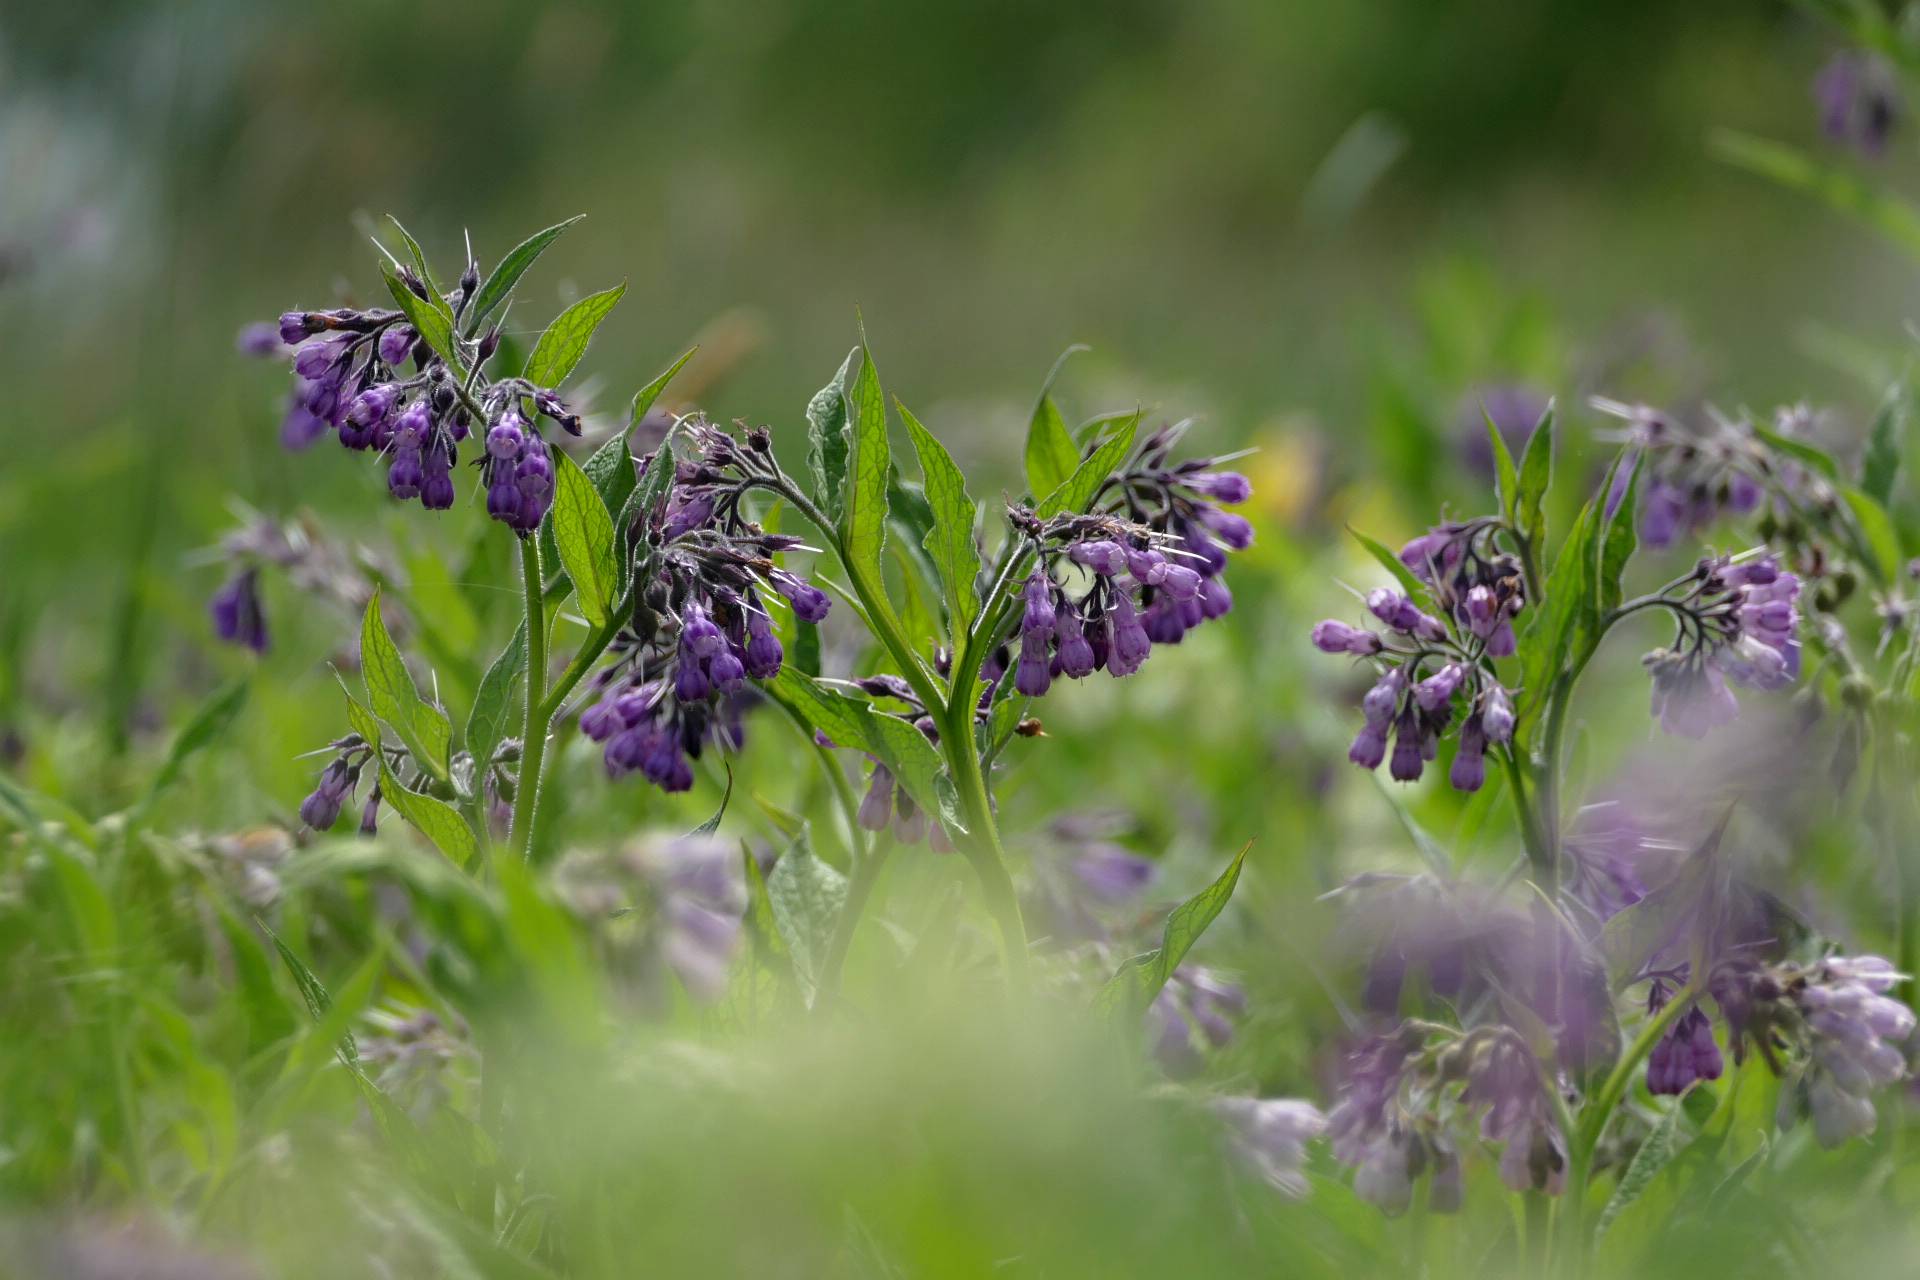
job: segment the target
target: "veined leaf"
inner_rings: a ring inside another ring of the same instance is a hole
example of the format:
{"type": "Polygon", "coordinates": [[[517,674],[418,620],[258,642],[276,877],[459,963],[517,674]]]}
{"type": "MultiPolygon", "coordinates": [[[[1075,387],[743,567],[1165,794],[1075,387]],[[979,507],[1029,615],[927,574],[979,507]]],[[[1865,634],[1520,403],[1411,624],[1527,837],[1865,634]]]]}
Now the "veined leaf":
{"type": "Polygon", "coordinates": [[[888,483],[891,460],[884,396],[870,352],[862,343],[860,370],[847,396],[852,445],[842,527],[848,562],[846,568],[869,600],[885,602],[882,561],[888,514],[888,483]]]}
{"type": "Polygon", "coordinates": [[[201,705],[185,728],[175,737],[162,764],[136,811],[143,815],[166,790],[177,781],[187,760],[226,733],[247,701],[250,686],[243,680],[235,682],[216,692],[201,705]]]}
{"type": "Polygon", "coordinates": [[[1037,504],[1060,488],[1072,476],[1080,461],[1079,449],[1051,395],[1051,388],[1067,360],[1073,355],[1088,348],[1075,344],[1062,353],[1050,370],[1044,382],[1031,417],[1024,452],[1025,468],[1032,498],[1037,504]]]}
{"type": "Polygon", "coordinates": [[[1883,507],[1888,504],[1900,465],[1909,409],[1907,384],[1903,380],[1890,389],[1875,417],[1862,458],[1860,490],[1883,507]]]}
{"type": "Polygon", "coordinates": [[[526,662],[527,631],[524,619],[505,649],[499,654],[483,676],[470,711],[465,732],[465,745],[473,760],[477,788],[500,743],[512,735],[517,708],[513,695],[514,687],[524,671],[526,662]]]}
{"type": "Polygon", "coordinates": [[[576,216],[538,232],[522,242],[501,259],[480,286],[467,312],[466,330],[469,335],[475,334],[493,312],[504,303],[522,276],[560,235],[586,215],[576,216]]]}
{"type": "Polygon", "coordinates": [[[1671,1161],[1683,1144],[1678,1139],[1678,1121],[1682,1108],[1677,1102],[1665,1111],[1640,1146],[1597,1220],[1594,1230],[1596,1236],[1605,1232],[1618,1215],[1638,1199],[1655,1178],[1671,1161]]]}
{"type": "Polygon", "coordinates": [[[617,286],[582,298],[560,314],[541,335],[529,357],[524,376],[536,386],[544,388],[558,387],[582,359],[594,332],[624,293],[626,286],[624,282],[617,286]]]}
{"type": "Polygon", "coordinates": [[[620,511],[637,483],[636,469],[625,432],[619,432],[610,438],[591,454],[581,468],[609,512],[620,511]]]}
{"type": "Polygon", "coordinates": [[[1529,439],[1520,463],[1517,496],[1510,514],[1520,532],[1537,546],[1544,540],[1544,502],[1551,485],[1553,465],[1553,446],[1556,420],[1554,406],[1550,401],[1529,439]]]}
{"type": "Polygon", "coordinates": [[[1223,911],[1235,889],[1250,843],[1241,849],[1220,876],[1210,885],[1175,908],[1166,921],[1160,947],[1125,961],[1097,998],[1098,1007],[1108,1012],[1136,1017],[1144,1013],[1202,934],[1223,911]]]}
{"type": "Polygon", "coordinates": [[[649,526],[671,488],[676,465],[673,441],[678,428],[676,424],[669,429],[639,477],[635,488],[621,508],[615,532],[623,535],[637,519],[649,526]]]}
{"type": "MultiPolygon", "coordinates": [[[[1605,535],[1599,542],[1595,581],[1597,611],[1603,616],[1619,606],[1623,596],[1623,578],[1626,566],[1637,548],[1635,511],[1642,459],[1636,454],[1614,466],[1626,465],[1629,469],[1626,487],[1610,518],[1605,517],[1605,507],[1601,507],[1601,516],[1607,520],[1605,535]]],[[[1610,494],[1618,478],[1617,473],[1606,492],[1610,494]]]]}
{"type": "Polygon", "coordinates": [[[1524,722],[1532,708],[1538,707],[1581,644],[1583,632],[1590,632],[1595,602],[1593,575],[1596,562],[1595,542],[1599,516],[1591,500],[1581,510],[1560,549],[1544,588],[1546,598],[1533,604],[1534,616],[1519,647],[1523,660],[1523,687],[1519,716],[1524,722]]]}
{"type": "Polygon", "coordinates": [[[555,496],[550,518],[554,539],[562,564],[573,583],[580,612],[596,627],[606,625],[617,597],[619,570],[615,548],[615,532],[612,516],[588,477],[566,454],[555,451],[555,496]]]}
{"type": "Polygon", "coordinates": [[[1482,413],[1491,446],[1495,467],[1495,491],[1502,511],[1510,523],[1518,524],[1516,515],[1519,493],[1518,472],[1505,438],[1483,403],[1482,413]]]}
{"type": "Polygon", "coordinates": [[[695,347],[684,353],[675,363],[636,393],[633,399],[629,416],[629,429],[637,425],[646,415],[671,381],[692,358],[699,348],[695,347]]]}
{"type": "Polygon", "coordinates": [[[964,476],[940,442],[897,400],[896,405],[917,453],[925,480],[925,493],[932,512],[933,526],[924,544],[940,575],[956,653],[979,611],[978,584],[980,561],[974,534],[975,504],[966,491],[964,476]]]}
{"type": "Polygon", "coordinates": [[[349,725],[373,748],[372,758],[377,768],[383,798],[392,808],[429,838],[455,865],[466,866],[478,851],[478,844],[473,832],[454,809],[437,799],[406,789],[392,773],[380,748],[381,740],[380,722],[352,693],[343,680],[339,682],[346,702],[349,725]]]}
{"type": "Polygon", "coordinates": [[[814,479],[816,500],[830,520],[840,521],[844,508],[843,491],[848,471],[849,457],[847,391],[855,360],[863,351],[857,346],[849,354],[832,380],[812,397],[806,409],[809,431],[808,463],[814,479]]]}
{"type": "Polygon", "coordinates": [[[767,693],[781,702],[810,727],[823,733],[838,746],[879,755],[866,702],[840,693],[784,664],[776,677],[761,686],[767,693]]]}
{"type": "Polygon", "coordinates": [[[966,830],[951,790],[944,786],[944,766],[938,753],[920,730],[904,720],[873,709],[868,709],[869,736],[875,747],[872,753],[885,763],[923,811],[959,833],[966,830]]]}
{"type": "Polygon", "coordinates": [[[1866,493],[1850,486],[1843,486],[1842,492],[1863,536],[1867,549],[1873,557],[1879,581],[1890,584],[1899,581],[1904,560],[1899,534],[1890,516],[1882,505],[1866,493]]]}
{"type": "Polygon", "coordinates": [[[1036,515],[1043,520],[1059,514],[1079,512],[1095,499],[1104,483],[1120,466],[1132,448],[1139,421],[1138,415],[1125,422],[1085,460],[1081,462],[1068,479],[1051,492],[1036,508],[1036,515]]]}
{"type": "Polygon", "coordinates": [[[421,298],[410,289],[390,264],[382,262],[382,272],[386,285],[397,306],[417,332],[457,375],[463,373],[464,368],[457,352],[450,317],[440,308],[421,298]]]}
{"type": "Polygon", "coordinates": [[[451,319],[451,309],[444,299],[443,291],[435,279],[422,249],[418,242],[396,217],[389,214],[388,219],[399,233],[417,274],[426,285],[431,295],[428,303],[451,319]]]}
{"type": "Polygon", "coordinates": [[[780,858],[765,883],[774,922],[800,976],[809,984],[817,982],[836,922],[846,900],[848,888],[845,876],[814,854],[804,831],[780,858]]]}
{"type": "Polygon", "coordinates": [[[425,768],[442,780],[448,776],[452,727],[445,713],[422,699],[399,651],[386,628],[380,609],[381,597],[377,588],[366,609],[361,632],[362,673],[373,713],[390,724],[425,768]]]}

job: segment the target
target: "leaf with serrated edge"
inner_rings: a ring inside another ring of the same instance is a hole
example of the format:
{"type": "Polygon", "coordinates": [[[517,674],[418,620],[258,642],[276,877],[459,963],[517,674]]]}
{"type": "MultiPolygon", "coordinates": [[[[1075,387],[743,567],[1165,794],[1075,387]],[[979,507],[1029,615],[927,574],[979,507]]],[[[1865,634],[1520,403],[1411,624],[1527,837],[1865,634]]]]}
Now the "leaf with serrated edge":
{"type": "Polygon", "coordinates": [[[536,386],[546,388],[558,387],[583,358],[593,333],[625,292],[625,282],[614,287],[585,297],[563,311],[540,336],[528,360],[524,376],[536,386]]]}
{"type": "Polygon", "coordinates": [[[501,259],[477,291],[467,313],[466,331],[472,335],[509,296],[521,277],[557,238],[586,215],[578,215],[538,232],[522,242],[501,259]]]}
{"type": "Polygon", "coordinates": [[[555,491],[550,518],[555,543],[561,562],[575,588],[577,604],[582,614],[597,628],[609,620],[618,590],[618,569],[613,518],[585,473],[567,455],[555,453],[555,491]]]}
{"type": "Polygon", "coordinates": [[[389,723],[425,767],[442,779],[448,774],[452,727],[445,713],[422,699],[399,651],[383,622],[380,592],[376,589],[365,610],[361,634],[362,673],[371,707],[375,715],[389,723]]]}
{"type": "Polygon", "coordinates": [[[903,406],[895,401],[921,463],[927,499],[932,510],[933,526],[924,543],[939,573],[950,616],[952,634],[956,639],[965,636],[980,608],[977,583],[981,564],[974,534],[975,505],[965,488],[965,478],[942,444],[903,406]]]}

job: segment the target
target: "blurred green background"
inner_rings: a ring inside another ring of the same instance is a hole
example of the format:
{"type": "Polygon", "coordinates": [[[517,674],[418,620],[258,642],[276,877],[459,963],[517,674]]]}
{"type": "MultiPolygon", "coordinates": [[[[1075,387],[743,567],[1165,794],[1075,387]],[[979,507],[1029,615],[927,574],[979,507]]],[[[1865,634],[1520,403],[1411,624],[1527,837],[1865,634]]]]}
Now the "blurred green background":
{"type": "MultiPolygon", "coordinates": [[[[701,407],[797,436],[804,407],[866,324],[886,385],[944,438],[986,498],[1013,481],[1032,397],[1060,350],[1085,342],[1059,383],[1070,417],[1142,402],[1157,421],[1195,414],[1207,448],[1255,447],[1257,546],[1232,571],[1237,611],[1123,687],[1092,681],[1047,699],[1048,739],[1024,745],[1000,785],[1009,842],[1044,859],[1048,820],[1070,810],[1127,807],[1140,823],[1130,843],[1166,861],[1166,897],[1189,892],[1250,838],[1253,870],[1211,945],[1242,974],[1255,1010],[1217,1072],[1263,1092],[1313,1093],[1353,956],[1307,961],[1336,921],[1313,896],[1358,868],[1415,864],[1407,836],[1366,778],[1340,764],[1352,718],[1305,633],[1365,571],[1340,529],[1349,520],[1389,542],[1486,498],[1474,461],[1479,397],[1509,386],[1559,398],[1572,428],[1562,467],[1587,465],[1588,393],[1768,408],[1804,396],[1836,404],[1839,441],[1865,416],[1909,312],[1910,262],[1819,207],[1713,160],[1707,138],[1720,125],[1821,148],[1808,82],[1839,37],[1788,4],[1463,0],[985,3],[540,4],[89,0],[0,11],[0,432],[0,748],[27,783],[92,815],[126,803],[186,710],[251,659],[213,646],[203,604],[223,573],[204,556],[235,523],[230,494],[281,518],[302,513],[404,568],[424,594],[435,563],[486,523],[470,508],[439,521],[385,503],[368,459],[329,446],[290,456],[277,443],[286,372],[235,353],[242,325],[377,287],[368,233],[393,212],[446,264],[468,234],[486,262],[538,227],[586,213],[523,286],[511,332],[527,339],[567,300],[625,277],[632,285],[582,365],[585,400],[610,412],[696,339],[701,407]]],[[[231,750],[200,759],[153,825],[214,830],[290,818],[313,768],[295,757],[341,730],[327,667],[352,629],[347,614],[274,578],[267,587],[277,640],[231,750]]],[[[574,750],[572,804],[552,816],[559,842],[609,842],[648,822],[684,830],[714,809],[716,780],[679,799],[600,780],[590,752],[574,750]]],[[[1422,791],[1409,804],[1427,825],[1504,866],[1508,833],[1449,792],[1422,791]]],[[[739,771],[757,799],[802,804],[785,727],[766,722],[739,771]]],[[[1371,1212],[1322,1196],[1333,1225],[1287,1217],[1286,1240],[1377,1231],[1371,1212]]],[[[688,1233],[710,1228],[732,1186],[721,1173],[689,1191],[688,1233]]],[[[498,647],[507,612],[467,593],[474,646],[498,647]]],[[[1222,1268],[1273,1231],[1265,1204],[1219,1248],[1222,1268]]],[[[1136,1105],[1130,1090],[1097,1080],[1084,1129],[1136,1105]]],[[[1589,713],[1643,737],[1642,689],[1589,713]]],[[[1083,1048],[1073,1043],[1026,1085],[1067,1091],[1083,1048]]],[[[966,1226],[934,1221],[919,1244],[967,1275],[948,1249],[966,1226]]],[[[1910,190],[1914,169],[1899,147],[1881,177],[1910,190]]],[[[1806,1157],[1860,1179],[1861,1155],[1806,1157]]],[[[926,1032],[935,1057],[964,1031],[926,1032]]],[[[1028,1112],[1007,1127],[1041,1148],[1028,1112]]],[[[903,1192],[907,1220],[939,1217],[903,1192]]]]}

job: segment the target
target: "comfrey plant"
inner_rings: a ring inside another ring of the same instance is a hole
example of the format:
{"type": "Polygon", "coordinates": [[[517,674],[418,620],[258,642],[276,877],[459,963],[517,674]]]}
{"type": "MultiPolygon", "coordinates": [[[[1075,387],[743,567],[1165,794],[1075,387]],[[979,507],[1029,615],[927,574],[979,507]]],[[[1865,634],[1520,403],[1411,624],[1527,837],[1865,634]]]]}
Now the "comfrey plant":
{"type": "MultiPolygon", "coordinates": [[[[1394,581],[1363,596],[1365,618],[1324,620],[1312,630],[1316,647],[1359,662],[1371,673],[1349,759],[1411,784],[1449,752],[1448,783],[1471,793],[1500,780],[1527,853],[1501,885],[1473,885],[1429,842],[1430,873],[1413,878],[1362,876],[1339,893],[1359,906],[1356,934],[1378,938],[1367,961],[1366,1022],[1347,1051],[1325,1133],[1360,1195],[1395,1213],[1408,1207],[1424,1178],[1428,1210],[1460,1206],[1463,1160],[1480,1144],[1494,1150],[1501,1179],[1515,1192],[1565,1197],[1557,1214],[1529,1216],[1542,1251],[1550,1229],[1567,1258],[1582,1257],[1595,1229],[1588,1193],[1597,1175],[1612,1171],[1617,1197],[1637,1195],[1675,1144],[1672,1130],[1633,1146],[1618,1118],[1637,1077],[1650,1100],[1686,1095],[1753,1055],[1782,1080],[1780,1124],[1810,1113],[1823,1146],[1873,1131],[1876,1093],[1907,1077],[1912,1012],[1889,994],[1906,976],[1879,956],[1826,954],[1723,854],[1728,822],[1684,849],[1612,801],[1569,812],[1564,752],[1580,675],[1615,630],[1651,613],[1672,621],[1672,639],[1645,655],[1654,722],[1683,742],[1702,739],[1743,716],[1743,695],[1777,694],[1837,669],[1843,705],[1860,702],[1834,572],[1883,551],[1889,425],[1877,426],[1865,487],[1802,438],[1722,418],[1697,433],[1650,409],[1596,401],[1627,424],[1623,448],[1550,557],[1545,515],[1553,468],[1554,420],[1549,409],[1516,464],[1490,423],[1499,499],[1493,513],[1438,525],[1395,552],[1361,538],[1394,581]],[[1641,546],[1656,549],[1749,519],[1761,546],[1701,555],[1691,569],[1650,593],[1628,598],[1622,586],[1641,546]],[[1533,892],[1520,901],[1507,886],[1524,872],[1533,892]],[[1423,998],[1447,1017],[1406,1016],[1423,998]]],[[[1882,747],[1904,752],[1911,718],[1883,724],[1882,747]]],[[[1815,684],[1795,698],[1802,722],[1817,711],[1815,684]]]]}
{"type": "MultiPolygon", "coordinates": [[[[363,830],[390,806],[463,865],[492,845],[492,811],[507,809],[506,851],[541,858],[542,788],[580,783],[548,777],[547,747],[566,718],[599,747],[609,777],[636,775],[669,793],[690,789],[701,763],[740,745],[744,710],[768,697],[804,728],[842,803],[853,875],[830,954],[840,954],[891,839],[960,850],[976,871],[1014,974],[1024,972],[1028,947],[989,788],[996,759],[1014,737],[1038,731],[1027,709],[1058,680],[1137,672],[1153,651],[1231,609],[1223,567],[1254,535],[1246,520],[1222,508],[1248,498],[1248,480],[1209,461],[1176,458],[1185,423],[1141,435],[1139,412],[1098,417],[1071,431],[1050,394],[1042,392],[1025,449],[1027,491],[986,521],[946,448],[905,407],[895,405],[922,475],[916,485],[895,464],[885,395],[864,342],[810,403],[807,478],[784,469],[769,428],[726,428],[696,414],[674,420],[659,447],[636,459],[629,441],[680,364],[636,394],[627,423],[579,464],[560,445],[584,429],[563,388],[620,287],[579,300],[547,327],[520,368],[505,368],[499,321],[521,277],[568,223],[518,245],[485,278],[470,257],[452,288],[439,285],[413,237],[382,268],[391,305],[287,312],[277,330],[297,379],[282,436],[294,448],[330,435],[381,465],[389,495],[439,512],[458,506],[463,489],[518,541],[522,618],[512,641],[480,678],[462,736],[396,648],[375,593],[359,635],[366,697],[347,691],[350,733],[338,740],[301,817],[323,829],[364,793],[363,830]],[[819,625],[843,614],[868,638],[866,665],[835,679],[822,672],[819,625]],[[865,799],[857,801],[839,750],[870,768],[865,799]],[[579,623],[574,653],[555,673],[551,646],[579,623]]],[[[265,628],[251,567],[244,567],[213,605],[221,635],[261,647],[265,628]]]]}

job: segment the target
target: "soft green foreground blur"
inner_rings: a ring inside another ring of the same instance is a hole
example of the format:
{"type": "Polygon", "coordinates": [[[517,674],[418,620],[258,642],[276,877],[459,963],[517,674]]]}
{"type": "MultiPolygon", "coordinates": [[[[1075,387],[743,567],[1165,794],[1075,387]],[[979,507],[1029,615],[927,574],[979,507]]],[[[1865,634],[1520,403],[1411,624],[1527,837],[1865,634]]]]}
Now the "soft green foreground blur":
{"type": "MultiPolygon", "coordinates": [[[[1866,416],[1908,313],[1908,263],[1820,209],[1711,160],[1705,138],[1720,124],[1817,145],[1807,83],[1833,36],[1786,6],[1740,3],[1011,4],[282,3],[10,5],[0,26],[0,765],[34,794],[34,815],[91,834],[71,859],[11,809],[0,879],[0,1276],[61,1275],[70,1238],[128,1250],[103,1275],[225,1275],[155,1268],[182,1237],[298,1275],[531,1275],[508,1252],[553,1231],[579,1276],[1525,1275],[1490,1168],[1474,1161],[1464,1217],[1384,1220],[1321,1165],[1312,1198],[1295,1205],[1221,1160],[1218,1127],[1064,987],[1013,1017],[996,996],[987,932],[956,860],[896,867],[832,1018],[780,1001],[644,1008],[594,941],[537,893],[468,887],[392,820],[377,843],[342,837],[290,850],[282,898],[252,903],[216,839],[291,824],[319,746],[343,729],[328,663],[349,649],[350,615],[272,578],[273,654],[259,664],[213,645],[203,603],[221,575],[201,554],[236,522],[229,496],[372,553],[484,663],[507,634],[512,600],[444,569],[495,531],[468,507],[439,520],[385,503],[373,469],[331,445],[289,457],[275,438],[285,373],[234,354],[241,324],[378,287],[367,231],[391,211],[448,261],[469,231],[484,258],[565,215],[588,215],[529,278],[519,338],[580,292],[632,281],[582,367],[590,401],[606,412],[697,340],[692,395],[717,417],[772,423],[792,457],[804,406],[866,325],[888,386],[949,442],[983,497],[1017,470],[1020,431],[1046,368],[1081,341],[1059,384],[1071,417],[1143,402],[1220,451],[1252,445],[1259,543],[1234,566],[1235,613],[1121,686],[1098,680],[1048,698],[1045,738],[1016,744],[998,791],[1009,845],[1044,865],[1059,815],[1120,808],[1136,822],[1128,844],[1162,861],[1156,904],[1191,894],[1250,840],[1249,873],[1201,954],[1245,983],[1251,1013],[1198,1082],[1206,1089],[1323,1099],[1358,966],[1321,894],[1358,870],[1417,866],[1409,834],[1375,785],[1343,764],[1351,701],[1304,636],[1366,572],[1343,523],[1391,540],[1485,499],[1471,460],[1477,394],[1513,382],[1556,396],[1586,439],[1585,395],[1833,400],[1843,434],[1866,416]],[[370,1009],[427,1007],[505,1044],[484,1096],[471,1049],[452,1049],[410,1163],[395,1161],[332,1050],[370,1009]],[[134,858],[110,860],[126,819],[82,823],[141,803],[180,724],[225,679],[252,683],[242,717],[142,813],[134,858]],[[484,1195],[479,1113],[500,1117],[539,1191],[493,1243],[435,1204],[484,1195]],[[340,1012],[316,1022],[254,913],[312,965],[340,1012]]],[[[1878,1139],[1832,1154],[1784,1141],[1731,1187],[1719,1163],[1628,1210],[1601,1251],[1618,1274],[1912,1273],[1910,1127],[1888,1106],[1878,1139]]],[[[603,779],[593,750],[563,745],[555,844],[604,850],[644,829],[689,830],[720,802],[718,774],[681,798],[603,779]]],[[[784,813],[824,814],[822,787],[789,727],[755,719],[724,832],[777,848],[784,813]]],[[[1587,696],[1593,777],[1644,736],[1644,691],[1630,656],[1612,655],[1587,696]]],[[[1493,803],[1416,790],[1406,808],[1489,874],[1515,853],[1493,803]]],[[[1887,946],[1872,885],[1816,841],[1836,919],[1857,910],[1862,944],[1887,946]]],[[[1732,1152],[1757,1153],[1768,1082],[1748,1071],[1732,1152]]]]}

